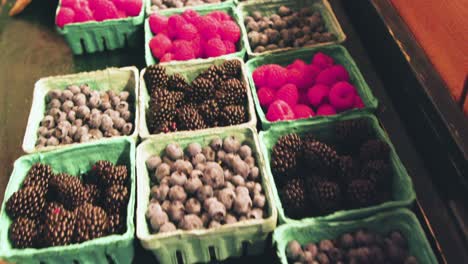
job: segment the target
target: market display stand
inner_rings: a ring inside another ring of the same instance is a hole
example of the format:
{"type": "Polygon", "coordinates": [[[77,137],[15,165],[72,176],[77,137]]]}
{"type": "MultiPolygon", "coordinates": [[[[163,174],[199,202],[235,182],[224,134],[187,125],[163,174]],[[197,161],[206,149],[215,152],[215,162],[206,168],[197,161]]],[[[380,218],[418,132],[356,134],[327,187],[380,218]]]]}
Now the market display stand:
{"type": "MultiPolygon", "coordinates": [[[[22,154],[20,146],[28,115],[35,80],[47,76],[100,69],[112,66],[118,67],[122,66],[135,65],[141,69],[144,64],[144,54],[143,43],[140,49],[126,49],[80,56],[73,56],[66,44],[54,31],[53,22],[57,1],[45,3],[37,1],[18,19],[8,19],[4,11],[0,16],[0,29],[3,39],[0,43],[0,47],[3,52],[0,67],[0,85],[5,88],[0,90],[0,104],[4,108],[0,112],[3,127],[0,131],[0,144],[3,150],[0,156],[2,167],[0,171],[0,199],[3,199],[3,194],[14,160],[22,154]],[[18,32],[28,32],[23,34],[18,32]]],[[[415,132],[413,127],[408,125],[408,117],[419,118],[412,113],[403,113],[406,99],[394,96],[395,84],[387,78],[382,78],[381,69],[388,61],[384,59],[378,61],[369,46],[379,47],[381,52],[385,53],[384,46],[395,42],[389,39],[382,43],[368,41],[365,36],[372,38],[374,32],[369,31],[369,25],[379,26],[379,16],[359,16],[357,5],[368,8],[370,2],[363,0],[358,2],[331,0],[332,7],[347,36],[347,40],[344,44],[356,62],[380,104],[380,108],[376,115],[391,139],[397,151],[413,180],[419,202],[413,208],[429,239],[440,263],[468,263],[468,258],[460,234],[440,193],[440,189],[435,187],[432,175],[437,172],[428,168],[419,151],[421,146],[412,136],[415,132]],[[348,17],[352,18],[352,24],[348,17]]],[[[273,248],[267,248],[264,255],[257,257],[249,257],[228,260],[222,263],[275,263],[275,253],[273,248]]],[[[134,263],[147,263],[155,261],[151,253],[142,249],[139,242],[135,240],[136,251],[134,263]]],[[[450,166],[445,160],[441,160],[439,166],[450,166]]],[[[143,41],[143,33],[139,41],[143,41]]],[[[443,175],[452,173],[448,171],[443,175]]]]}

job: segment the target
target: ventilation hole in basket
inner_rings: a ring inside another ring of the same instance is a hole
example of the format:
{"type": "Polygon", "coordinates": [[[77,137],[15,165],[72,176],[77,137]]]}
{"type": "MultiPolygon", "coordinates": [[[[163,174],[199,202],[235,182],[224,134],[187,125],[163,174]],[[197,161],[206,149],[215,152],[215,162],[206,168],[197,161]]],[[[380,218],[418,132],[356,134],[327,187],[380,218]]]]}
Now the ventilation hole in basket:
{"type": "Polygon", "coordinates": [[[106,40],[103,36],[102,38],[102,41],[104,50],[107,50],[106,40]]]}
{"type": "Polygon", "coordinates": [[[106,257],[109,264],[115,264],[116,263],[112,257],[112,256],[106,254],[106,257]]]}
{"type": "Polygon", "coordinates": [[[128,34],[124,34],[124,43],[125,47],[129,47],[129,38],[128,34]]]}
{"type": "Polygon", "coordinates": [[[247,241],[243,241],[242,244],[242,254],[243,256],[247,256],[248,252],[248,248],[250,243],[247,241]]]}
{"type": "Polygon", "coordinates": [[[214,246],[209,246],[208,250],[209,249],[210,260],[211,259],[213,261],[217,260],[216,254],[214,246]]]}
{"type": "Polygon", "coordinates": [[[176,255],[177,263],[180,264],[184,264],[183,256],[181,251],[177,250],[179,251],[176,251],[176,255]]]}
{"type": "Polygon", "coordinates": [[[80,43],[82,47],[83,51],[84,54],[85,52],[86,54],[87,50],[84,39],[80,39],[80,43]]]}
{"type": "Polygon", "coordinates": [[[73,264],[79,264],[81,263],[77,260],[73,260],[73,264]]]}

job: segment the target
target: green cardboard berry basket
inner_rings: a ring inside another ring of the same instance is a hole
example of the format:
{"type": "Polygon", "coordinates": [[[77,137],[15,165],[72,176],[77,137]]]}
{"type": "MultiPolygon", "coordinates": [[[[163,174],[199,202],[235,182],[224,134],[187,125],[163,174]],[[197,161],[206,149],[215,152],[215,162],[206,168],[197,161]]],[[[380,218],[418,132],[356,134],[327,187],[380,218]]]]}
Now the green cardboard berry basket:
{"type": "Polygon", "coordinates": [[[277,212],[274,204],[270,181],[266,176],[263,156],[260,151],[258,137],[254,128],[233,129],[228,128],[176,136],[164,135],[157,139],[148,139],[138,146],[137,151],[138,196],[136,221],[137,225],[137,236],[144,248],[150,250],[157,258],[160,263],[172,263],[177,264],[180,258],[185,263],[210,262],[212,253],[217,260],[223,260],[229,257],[241,257],[246,247],[248,255],[260,255],[264,250],[266,237],[275,229],[277,221],[277,212]],[[185,148],[189,143],[197,142],[204,146],[208,145],[212,139],[217,137],[224,138],[232,135],[251,146],[261,173],[262,185],[266,196],[268,217],[260,220],[250,220],[222,226],[218,228],[186,231],[180,230],[158,234],[151,234],[146,219],[145,215],[150,198],[150,177],[145,162],[150,156],[163,154],[165,148],[169,143],[174,142],[185,148]]]}
{"type": "MultiPolygon", "coordinates": [[[[245,45],[242,39],[245,34],[245,26],[244,28],[240,21],[240,16],[238,11],[232,3],[230,4],[214,5],[210,5],[206,6],[204,5],[193,8],[192,9],[203,15],[210,13],[214,11],[224,11],[230,15],[238,25],[241,31],[241,37],[238,42],[237,46],[238,50],[237,52],[220,56],[214,58],[222,58],[226,59],[235,58],[239,58],[243,59],[245,55],[246,51],[245,45]]],[[[149,24],[149,18],[147,18],[144,23],[145,37],[145,58],[147,66],[157,64],[156,58],[152,56],[151,50],[149,44],[154,35],[151,30],[149,24]]],[[[180,61],[173,61],[162,63],[160,64],[164,65],[182,65],[186,62],[197,63],[205,61],[212,58],[197,58],[192,60],[180,61]]],[[[172,15],[179,14],[183,13],[186,9],[170,9],[158,12],[158,14],[168,17],[172,15]]]]}
{"type": "Polygon", "coordinates": [[[353,220],[371,215],[380,212],[396,208],[409,207],[414,203],[416,196],[411,179],[384,130],[380,126],[378,120],[372,114],[352,114],[345,117],[325,122],[317,122],[313,120],[301,123],[288,123],[275,126],[265,132],[260,132],[260,141],[267,168],[267,173],[273,188],[273,192],[279,216],[280,223],[293,223],[321,221],[342,221],[353,220]],[[392,168],[393,175],[392,188],[392,200],[373,206],[358,209],[340,210],[328,215],[298,219],[293,219],[287,216],[283,207],[270,165],[271,152],[279,137],[291,133],[296,133],[300,135],[310,133],[314,134],[317,138],[333,142],[333,129],[336,122],[344,120],[356,119],[357,118],[363,118],[369,121],[376,137],[388,143],[390,147],[390,164],[392,168]]]}
{"type": "Polygon", "coordinates": [[[218,3],[207,3],[199,5],[191,6],[186,6],[178,8],[170,8],[158,10],[154,12],[151,11],[152,1],[150,0],[146,0],[145,4],[146,6],[146,11],[147,15],[149,15],[156,12],[179,11],[184,11],[188,9],[199,10],[199,9],[203,9],[209,7],[213,7],[220,8],[224,6],[234,5],[236,1],[232,0],[228,0],[218,3]]]}
{"type": "MultiPolygon", "coordinates": [[[[185,77],[190,84],[197,76],[212,65],[219,65],[228,59],[218,58],[211,59],[202,61],[177,64],[178,65],[170,64],[163,65],[169,75],[178,73],[185,77]]],[[[162,134],[150,134],[146,120],[146,113],[148,110],[150,98],[144,78],[145,69],[143,69],[140,74],[140,88],[139,95],[140,93],[139,116],[140,117],[139,124],[139,134],[142,139],[146,139],[150,137],[161,135],[162,134]]],[[[250,84],[247,79],[247,75],[244,62],[238,58],[232,58],[232,60],[237,60],[241,62],[242,68],[242,79],[247,87],[247,101],[248,121],[242,124],[236,125],[231,127],[255,127],[257,122],[255,111],[254,103],[250,89],[250,84]]],[[[171,134],[184,134],[188,133],[190,134],[194,131],[181,131],[170,133],[171,134]]],[[[208,129],[198,130],[196,131],[211,130],[216,128],[206,128],[208,129]]]]}
{"type": "Polygon", "coordinates": [[[343,116],[354,113],[365,112],[374,112],[378,105],[378,100],[374,96],[372,92],[355,62],[347,50],[342,45],[332,45],[319,47],[305,48],[298,50],[293,50],[278,54],[260,56],[249,60],[246,64],[249,80],[257,112],[262,124],[262,128],[266,130],[273,126],[282,124],[307,122],[309,120],[319,121],[330,120],[336,120],[343,116]],[[309,64],[314,56],[317,52],[321,52],[333,58],[337,64],[343,65],[349,73],[350,77],[350,83],[354,85],[366,108],[360,109],[353,109],[330,116],[315,116],[310,118],[287,121],[281,121],[271,122],[266,119],[266,113],[261,107],[257,93],[257,89],[252,76],[254,70],[260,66],[267,64],[278,64],[283,66],[287,66],[297,59],[301,59],[309,64]]]}
{"type": "MultiPolygon", "coordinates": [[[[121,68],[110,68],[103,70],[66,75],[49,77],[43,78],[35,83],[33,100],[22,147],[26,153],[41,152],[58,149],[82,143],[75,143],[66,145],[50,146],[36,149],[37,133],[41,121],[45,115],[46,103],[46,97],[49,90],[56,89],[65,90],[68,85],[87,83],[91,89],[99,91],[112,90],[116,92],[127,91],[130,93],[129,101],[130,109],[133,115],[133,123],[134,127],[131,135],[135,140],[138,135],[138,124],[139,116],[138,107],[139,103],[138,98],[138,88],[139,84],[138,69],[135,67],[125,67],[121,68]]],[[[107,140],[111,138],[103,138],[93,142],[107,140]]]]}
{"type": "Polygon", "coordinates": [[[0,259],[15,263],[37,264],[42,263],[46,264],[65,263],[107,263],[111,260],[115,263],[131,263],[134,255],[134,210],[136,185],[135,172],[135,141],[132,137],[115,138],[105,142],[88,143],[45,153],[36,153],[23,156],[15,161],[13,171],[6,189],[0,216],[0,259]],[[82,174],[90,170],[97,160],[108,160],[116,164],[126,165],[130,175],[130,196],[127,209],[126,232],[122,234],[103,237],[77,244],[36,249],[31,248],[23,249],[13,248],[8,237],[8,230],[12,221],[7,215],[5,210],[6,202],[13,193],[18,190],[32,165],[39,162],[51,165],[55,173],[65,172],[75,176],[82,174]]]}
{"type": "Polygon", "coordinates": [[[318,47],[333,44],[338,44],[342,43],[346,40],[346,36],[341,27],[328,1],[326,0],[298,0],[294,1],[282,0],[271,1],[265,0],[257,0],[255,1],[249,1],[239,4],[238,9],[241,15],[241,22],[245,29],[246,33],[243,39],[249,58],[292,50],[296,50],[308,47],[318,47]],[[304,7],[308,7],[315,11],[317,11],[321,13],[325,26],[328,32],[334,33],[336,37],[335,41],[319,43],[296,48],[291,47],[285,48],[280,48],[273,50],[268,50],[260,53],[254,52],[249,42],[247,35],[248,31],[245,27],[244,18],[248,16],[255,11],[259,11],[263,15],[269,16],[277,13],[278,8],[283,5],[297,11],[304,7]]]}
{"type": "MultiPolygon", "coordinates": [[[[56,30],[64,37],[74,54],[79,55],[85,53],[92,53],[107,50],[113,50],[119,48],[125,47],[126,44],[133,47],[137,47],[139,43],[139,32],[145,16],[145,5],[144,0],[142,0],[143,2],[141,10],[138,16],[118,19],[105,20],[100,22],[94,21],[75,23],[65,25],[62,29],[56,26],[56,30]]],[[[61,1],[60,1],[55,14],[57,15],[61,6],[61,1]]]]}
{"type": "Polygon", "coordinates": [[[337,238],[344,233],[357,231],[356,230],[362,228],[385,235],[392,231],[397,230],[401,232],[408,241],[409,253],[417,258],[419,263],[432,264],[437,264],[438,262],[434,254],[422,228],[417,218],[412,212],[407,209],[399,209],[381,213],[364,219],[346,222],[320,223],[310,223],[290,224],[281,226],[275,230],[273,237],[273,242],[276,246],[277,254],[282,264],[287,264],[286,248],[289,242],[296,240],[302,245],[311,242],[316,243],[325,239],[332,239],[337,238]]]}

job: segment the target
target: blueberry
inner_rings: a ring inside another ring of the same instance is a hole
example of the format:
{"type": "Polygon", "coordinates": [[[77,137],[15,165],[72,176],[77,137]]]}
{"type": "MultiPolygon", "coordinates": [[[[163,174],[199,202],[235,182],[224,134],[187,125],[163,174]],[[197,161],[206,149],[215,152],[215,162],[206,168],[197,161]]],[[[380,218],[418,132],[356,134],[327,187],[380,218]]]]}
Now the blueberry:
{"type": "Polygon", "coordinates": [[[71,91],[73,94],[77,94],[81,92],[81,90],[79,86],[77,85],[71,85],[67,87],[67,90],[71,91]]]}
{"type": "Polygon", "coordinates": [[[224,218],[226,214],[226,209],[224,205],[220,202],[216,200],[213,202],[208,204],[208,213],[211,219],[218,221],[222,221],[224,218]]]}
{"type": "Polygon", "coordinates": [[[75,94],[72,99],[72,101],[73,101],[75,105],[79,106],[84,105],[86,105],[86,96],[82,93],[78,93],[80,94],[75,94]]]}
{"type": "Polygon", "coordinates": [[[250,168],[248,164],[243,161],[240,157],[236,156],[237,157],[233,160],[231,165],[234,171],[234,173],[241,175],[244,179],[246,179],[250,172],[250,168]]]}
{"type": "Polygon", "coordinates": [[[318,253],[318,248],[316,244],[314,243],[307,243],[309,244],[305,245],[304,250],[308,251],[308,252],[312,253],[312,255],[315,259],[315,257],[318,253]]]}
{"type": "Polygon", "coordinates": [[[223,146],[224,150],[228,153],[235,153],[239,151],[240,147],[240,143],[235,137],[231,136],[227,137],[226,137],[223,142],[223,146]]]}
{"type": "Polygon", "coordinates": [[[203,228],[203,224],[204,225],[201,219],[196,215],[192,214],[188,214],[183,217],[179,225],[180,228],[184,230],[188,230],[199,229],[203,228]]]}
{"type": "Polygon", "coordinates": [[[200,202],[196,199],[195,198],[191,198],[187,200],[185,204],[185,209],[188,214],[194,214],[198,215],[201,211],[201,206],[200,202]]]}
{"type": "Polygon", "coordinates": [[[233,207],[235,212],[241,215],[246,214],[251,210],[252,205],[252,201],[249,195],[241,195],[237,194],[233,207]]]}
{"type": "Polygon", "coordinates": [[[100,129],[104,131],[110,130],[113,126],[113,123],[111,118],[107,115],[103,114],[101,117],[101,122],[100,129]]]}
{"type": "Polygon", "coordinates": [[[240,175],[236,175],[232,177],[231,182],[236,186],[243,186],[245,185],[245,181],[243,177],[240,175]]]}
{"type": "Polygon", "coordinates": [[[406,238],[403,236],[401,232],[397,231],[393,231],[389,234],[389,238],[397,245],[402,248],[406,249],[408,244],[406,238]]]}
{"type": "Polygon", "coordinates": [[[187,195],[183,187],[182,187],[178,185],[175,185],[171,187],[169,191],[168,196],[171,201],[179,201],[183,202],[187,199],[187,195]]]}
{"type": "Polygon", "coordinates": [[[55,99],[59,99],[61,96],[62,91],[58,89],[52,89],[54,90],[50,90],[47,94],[47,98],[50,100],[55,99]]]}
{"type": "Polygon", "coordinates": [[[417,257],[411,256],[410,256],[405,260],[404,264],[417,264],[419,263],[416,258],[417,257]]]}
{"type": "Polygon", "coordinates": [[[389,260],[396,263],[402,263],[406,257],[406,252],[390,239],[385,239],[385,243],[384,250],[389,260]]]}
{"type": "Polygon", "coordinates": [[[339,246],[343,248],[343,249],[347,249],[352,248],[355,246],[355,243],[353,235],[349,233],[342,234],[339,240],[339,246]]]}
{"type": "Polygon", "coordinates": [[[213,220],[209,223],[208,228],[216,228],[221,226],[221,223],[217,221],[213,220]]]}
{"type": "Polygon", "coordinates": [[[41,122],[41,126],[46,127],[44,128],[50,129],[54,127],[55,127],[55,121],[53,116],[48,115],[44,117],[41,122]]]}
{"type": "Polygon", "coordinates": [[[244,160],[249,166],[251,168],[255,167],[255,158],[251,156],[252,157],[248,157],[244,160]]]}
{"type": "Polygon", "coordinates": [[[178,185],[182,186],[186,183],[187,179],[187,178],[186,174],[180,171],[176,171],[172,173],[170,177],[170,182],[171,186],[178,185]]]}
{"type": "Polygon", "coordinates": [[[298,260],[302,253],[302,248],[298,241],[294,240],[290,242],[289,242],[286,248],[286,254],[288,258],[294,260],[298,260]]]}
{"type": "Polygon", "coordinates": [[[180,201],[172,201],[170,206],[168,210],[168,214],[171,221],[178,222],[184,217],[185,213],[185,209],[184,204],[180,201]]]}
{"type": "Polygon", "coordinates": [[[127,91],[124,91],[120,92],[119,96],[122,101],[127,101],[129,97],[130,93],[127,91]]]}
{"type": "Polygon", "coordinates": [[[213,139],[212,139],[210,143],[210,147],[215,151],[217,151],[221,150],[222,146],[223,146],[223,142],[221,138],[217,137],[213,139]]]}
{"type": "Polygon", "coordinates": [[[180,146],[174,143],[172,143],[167,145],[165,151],[167,156],[174,161],[183,157],[183,151],[180,147],[180,146]]]}
{"type": "Polygon", "coordinates": [[[128,122],[132,120],[131,119],[132,115],[130,111],[123,111],[120,115],[124,120],[128,122]]]}
{"type": "Polygon", "coordinates": [[[319,242],[319,249],[322,251],[327,252],[333,248],[334,248],[333,242],[332,241],[327,239],[328,240],[323,240],[319,242]]]}
{"type": "Polygon", "coordinates": [[[86,84],[81,84],[83,85],[80,85],[81,92],[87,96],[89,95],[91,91],[90,87],[86,84]]]}
{"type": "Polygon", "coordinates": [[[260,181],[260,177],[259,168],[257,167],[252,167],[250,170],[250,172],[248,178],[253,181],[260,181]]]}
{"type": "Polygon", "coordinates": [[[215,161],[215,152],[211,147],[207,146],[202,149],[202,153],[205,157],[207,161],[215,161]]]}
{"type": "Polygon", "coordinates": [[[118,96],[112,96],[111,98],[110,96],[110,101],[112,106],[115,107],[117,107],[121,101],[120,97],[118,96]]]}
{"type": "Polygon", "coordinates": [[[266,203],[266,199],[264,195],[260,194],[256,194],[253,199],[253,206],[257,208],[264,208],[264,207],[266,203]]]}
{"type": "Polygon", "coordinates": [[[177,229],[175,225],[174,224],[170,222],[168,222],[164,223],[160,228],[159,231],[160,233],[164,233],[174,231],[177,229]]]}
{"type": "Polygon", "coordinates": [[[234,190],[230,188],[223,188],[225,189],[220,190],[217,195],[218,200],[224,205],[227,210],[229,210],[231,209],[233,204],[236,197],[236,194],[234,190]]]}
{"type": "Polygon", "coordinates": [[[231,214],[227,213],[224,219],[223,223],[228,224],[232,224],[237,222],[237,218],[231,214]]]}
{"type": "Polygon", "coordinates": [[[36,142],[36,147],[44,147],[47,143],[47,138],[46,138],[43,136],[39,136],[36,142]]]}
{"type": "Polygon", "coordinates": [[[122,134],[126,135],[130,135],[131,133],[133,128],[133,124],[131,123],[126,123],[122,128],[122,134]]]}
{"type": "Polygon", "coordinates": [[[60,108],[61,106],[61,101],[58,99],[53,99],[48,103],[47,108],[47,109],[60,108]]]}
{"type": "Polygon", "coordinates": [[[76,120],[76,112],[72,110],[70,110],[67,114],[67,121],[68,119],[71,123],[72,122],[76,120]]]}
{"type": "Polygon", "coordinates": [[[335,247],[332,247],[327,253],[327,255],[329,259],[332,263],[335,263],[339,261],[342,261],[344,257],[343,252],[339,249],[335,247]]]}
{"type": "Polygon", "coordinates": [[[73,125],[78,126],[76,127],[81,127],[83,124],[83,120],[81,119],[76,119],[73,121],[73,125]]]}
{"type": "Polygon", "coordinates": [[[59,141],[56,137],[52,136],[51,137],[47,139],[46,146],[55,146],[59,145],[59,141]]]}
{"type": "Polygon", "coordinates": [[[168,185],[166,184],[161,184],[158,186],[156,185],[151,188],[151,196],[158,201],[162,202],[167,199],[166,198],[168,194],[170,189],[168,185]]]}
{"type": "Polygon", "coordinates": [[[200,144],[196,142],[189,144],[186,149],[187,153],[189,156],[190,157],[194,157],[201,152],[202,149],[200,144]]]}
{"type": "Polygon", "coordinates": [[[63,90],[61,94],[61,97],[60,98],[62,102],[64,102],[68,100],[71,100],[73,96],[73,93],[69,90],[63,90]]]}
{"type": "Polygon", "coordinates": [[[78,118],[83,119],[87,118],[90,114],[90,109],[86,106],[79,106],[77,110],[76,115],[78,118]]]}
{"type": "Polygon", "coordinates": [[[116,106],[116,110],[121,113],[125,111],[128,111],[129,107],[129,104],[127,102],[123,101],[122,102],[118,102],[120,103],[116,106]]]}
{"type": "Polygon", "coordinates": [[[202,187],[198,188],[196,195],[197,199],[201,202],[203,202],[207,199],[211,197],[213,197],[213,190],[211,186],[209,185],[203,185],[202,187]]]}
{"type": "Polygon", "coordinates": [[[156,156],[151,156],[151,157],[147,159],[146,164],[148,170],[151,171],[155,171],[157,168],[161,163],[162,162],[160,156],[158,156],[154,155],[156,156]]]}
{"type": "Polygon", "coordinates": [[[101,126],[101,122],[102,118],[101,119],[101,114],[97,112],[93,112],[95,113],[91,113],[88,123],[91,128],[99,128],[101,126]]]}
{"type": "Polygon", "coordinates": [[[263,217],[263,210],[258,208],[256,208],[251,210],[247,213],[247,217],[250,219],[262,219],[263,217]]]}
{"type": "Polygon", "coordinates": [[[201,180],[206,184],[211,185],[214,189],[224,186],[224,173],[222,168],[218,163],[210,162],[206,165],[203,176],[201,180]]]}
{"type": "Polygon", "coordinates": [[[163,163],[159,165],[155,172],[154,177],[155,175],[155,180],[160,181],[162,178],[170,175],[170,166],[168,164],[164,163],[163,163]]]}

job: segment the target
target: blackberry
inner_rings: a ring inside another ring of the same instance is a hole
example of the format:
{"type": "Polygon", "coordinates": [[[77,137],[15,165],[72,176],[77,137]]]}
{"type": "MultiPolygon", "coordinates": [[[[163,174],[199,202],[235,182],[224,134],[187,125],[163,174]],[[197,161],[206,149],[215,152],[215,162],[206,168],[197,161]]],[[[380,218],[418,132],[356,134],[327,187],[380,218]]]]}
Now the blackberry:
{"type": "Polygon", "coordinates": [[[64,205],[67,210],[73,210],[77,207],[83,204],[88,198],[88,194],[80,179],[76,177],[63,173],[61,173],[51,178],[50,183],[51,187],[55,193],[58,201],[64,205]]]}
{"type": "Polygon", "coordinates": [[[347,200],[351,208],[359,208],[366,207],[377,204],[378,200],[376,184],[370,180],[366,179],[356,179],[351,182],[348,186],[347,191],[347,200]]]}
{"type": "Polygon", "coordinates": [[[218,104],[215,100],[207,100],[200,105],[198,109],[205,122],[209,127],[213,127],[218,126],[218,118],[220,110],[218,104]]]}
{"type": "Polygon", "coordinates": [[[20,217],[15,220],[11,223],[9,230],[9,238],[14,248],[32,248],[37,246],[38,234],[38,225],[36,220],[32,220],[24,217],[20,217]]]}
{"type": "Polygon", "coordinates": [[[126,220],[125,214],[123,214],[119,212],[114,212],[116,213],[112,213],[108,214],[108,233],[111,234],[122,234],[125,232],[126,228],[126,224],[125,220],[126,220]]]}
{"type": "Polygon", "coordinates": [[[318,209],[321,214],[325,214],[330,213],[339,209],[342,201],[342,196],[341,191],[339,185],[335,182],[327,180],[313,179],[309,179],[307,183],[310,191],[310,196],[311,200],[316,208],[318,209]]]}
{"type": "Polygon", "coordinates": [[[183,92],[188,84],[185,78],[185,77],[178,73],[176,73],[168,77],[168,89],[171,91],[183,92]]]}
{"type": "Polygon", "coordinates": [[[220,125],[224,126],[228,126],[240,124],[246,122],[247,117],[245,108],[243,106],[239,105],[230,105],[232,106],[228,106],[224,107],[219,116],[220,125]]]}
{"type": "Polygon", "coordinates": [[[187,86],[187,93],[191,100],[192,100],[197,103],[201,103],[205,100],[212,99],[214,96],[215,92],[215,88],[213,82],[207,79],[202,77],[198,77],[192,82],[190,86],[187,86]]]}
{"type": "Polygon", "coordinates": [[[128,178],[128,174],[127,167],[124,165],[121,165],[117,166],[111,166],[107,167],[104,169],[102,171],[98,176],[98,182],[104,187],[108,187],[114,185],[124,185],[126,182],[128,178]]]}
{"type": "Polygon", "coordinates": [[[108,219],[107,214],[103,208],[86,203],[76,209],[76,222],[74,236],[74,241],[78,243],[90,240],[104,236],[108,234],[108,219]]]}
{"type": "Polygon", "coordinates": [[[237,60],[227,60],[229,61],[225,61],[221,66],[222,71],[229,77],[232,78],[239,78],[241,73],[241,68],[242,64],[241,61],[237,60]]]}
{"type": "Polygon", "coordinates": [[[41,212],[45,205],[45,194],[42,187],[34,185],[27,187],[23,188],[14,193],[8,200],[6,204],[6,211],[11,218],[15,219],[19,217],[25,217],[30,219],[34,219],[39,216],[41,212]]]}
{"type": "Polygon", "coordinates": [[[166,72],[165,68],[159,65],[151,65],[146,68],[146,71],[144,75],[145,80],[147,84],[148,90],[150,93],[157,89],[164,89],[167,87],[169,78],[166,72]]]}
{"type": "Polygon", "coordinates": [[[185,96],[184,92],[174,91],[176,92],[171,92],[175,102],[176,107],[180,107],[184,104],[185,100],[185,96]]]}
{"type": "Polygon", "coordinates": [[[281,196],[281,200],[283,204],[283,208],[285,208],[287,214],[293,217],[304,215],[307,201],[305,191],[304,181],[302,178],[294,177],[287,180],[286,181],[280,192],[281,196]]]}
{"type": "Polygon", "coordinates": [[[304,145],[304,158],[306,163],[309,168],[316,169],[323,173],[331,176],[335,175],[338,170],[339,161],[339,157],[336,151],[330,146],[322,142],[316,141],[311,142],[306,142],[304,145]]]}
{"type": "Polygon", "coordinates": [[[276,178],[280,175],[293,173],[296,168],[299,158],[302,154],[302,140],[298,135],[293,133],[280,137],[275,145],[274,145],[271,156],[271,166],[276,178]]]}
{"type": "Polygon", "coordinates": [[[156,130],[159,132],[163,133],[176,132],[177,130],[177,123],[173,121],[165,121],[161,124],[160,124],[156,130]]]}
{"type": "Polygon", "coordinates": [[[360,157],[361,161],[365,162],[371,160],[382,160],[386,161],[389,159],[390,149],[389,145],[384,141],[379,139],[375,139],[373,140],[369,140],[367,141],[361,146],[360,151],[360,157]]]}
{"type": "Polygon", "coordinates": [[[216,97],[218,101],[218,103],[222,106],[245,104],[247,96],[247,91],[246,87],[244,83],[236,79],[232,78],[222,82],[221,86],[221,90],[216,93],[216,97]]]}
{"type": "Polygon", "coordinates": [[[391,168],[389,164],[382,160],[373,160],[364,164],[361,171],[361,178],[367,179],[375,183],[376,185],[381,186],[390,185],[392,182],[392,177],[391,168]]]}
{"type": "Polygon", "coordinates": [[[199,113],[195,107],[189,106],[187,105],[180,109],[177,115],[178,119],[177,125],[183,130],[194,130],[203,129],[207,127],[205,122],[203,118],[199,113]]]}
{"type": "Polygon", "coordinates": [[[120,185],[114,185],[106,189],[104,196],[105,196],[104,200],[104,204],[107,212],[111,213],[112,212],[118,212],[123,210],[126,208],[129,198],[130,194],[127,188],[127,187],[120,185]]]}
{"type": "Polygon", "coordinates": [[[87,193],[87,197],[86,202],[95,205],[99,205],[101,202],[101,193],[100,189],[97,185],[93,184],[84,184],[84,188],[85,188],[87,193]]]}
{"type": "Polygon", "coordinates": [[[49,205],[45,213],[43,230],[42,239],[45,247],[67,245],[72,242],[73,234],[76,218],[74,211],[68,211],[58,204],[54,203],[49,205]]]}
{"type": "Polygon", "coordinates": [[[155,90],[152,94],[148,109],[147,118],[147,122],[149,129],[152,134],[161,132],[157,130],[160,125],[165,122],[174,120],[176,112],[176,99],[174,95],[170,92],[166,90],[155,90]]]}
{"type": "Polygon", "coordinates": [[[53,174],[52,169],[49,165],[38,163],[37,163],[32,166],[27,175],[26,178],[23,183],[23,188],[26,187],[34,185],[42,187],[44,190],[44,192],[47,192],[49,184],[50,179],[53,174]]]}
{"type": "Polygon", "coordinates": [[[366,139],[372,137],[373,133],[370,123],[365,119],[362,118],[358,119],[354,119],[342,121],[336,123],[335,128],[335,134],[336,138],[340,143],[342,145],[346,147],[348,151],[353,151],[357,149],[366,139]]]}
{"type": "Polygon", "coordinates": [[[213,65],[211,65],[208,69],[201,74],[200,73],[199,77],[204,78],[210,81],[215,87],[215,89],[219,89],[219,87],[226,76],[224,76],[222,70],[219,66],[213,65]]]}
{"type": "Polygon", "coordinates": [[[347,183],[356,178],[356,169],[357,167],[352,157],[350,156],[345,156],[347,155],[339,157],[339,162],[340,176],[343,182],[347,183]]]}
{"type": "Polygon", "coordinates": [[[313,142],[318,141],[315,135],[311,133],[308,133],[302,136],[301,137],[304,144],[307,142],[313,142]]]}

